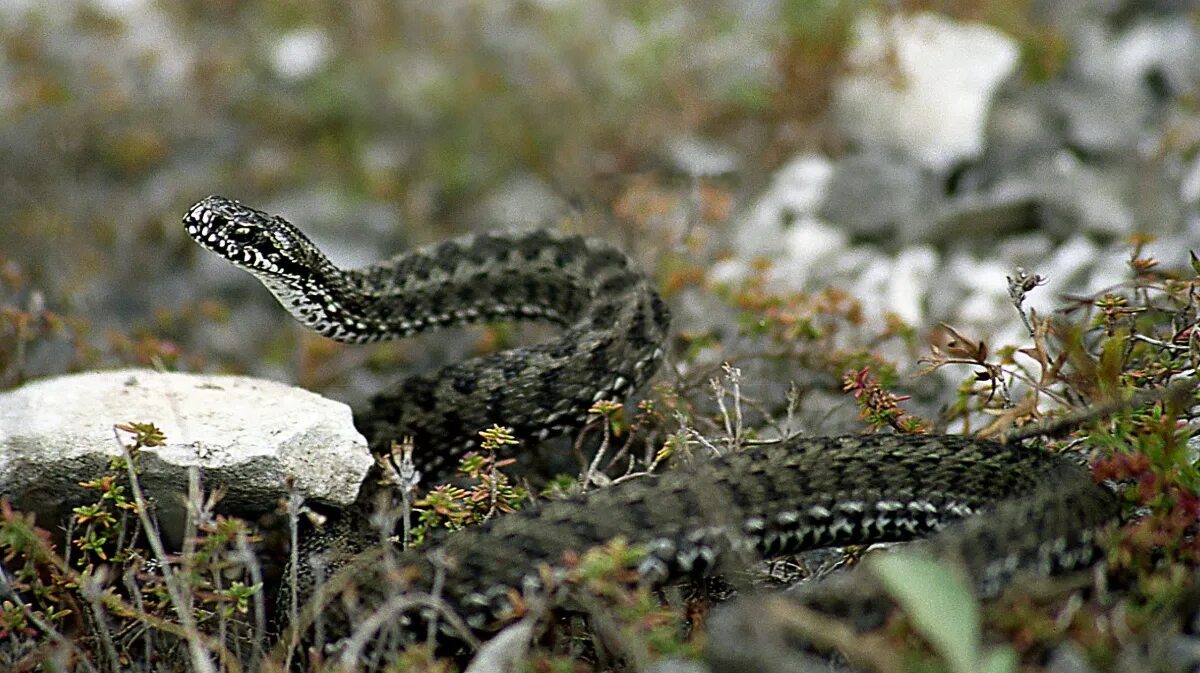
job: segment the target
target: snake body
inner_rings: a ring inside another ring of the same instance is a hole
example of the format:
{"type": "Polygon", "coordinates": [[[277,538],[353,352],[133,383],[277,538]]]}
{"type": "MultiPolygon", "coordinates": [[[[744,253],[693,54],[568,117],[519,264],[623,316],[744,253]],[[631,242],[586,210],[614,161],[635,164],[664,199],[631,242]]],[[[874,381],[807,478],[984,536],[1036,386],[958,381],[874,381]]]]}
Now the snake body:
{"type": "Polygon", "coordinates": [[[398,338],[436,327],[512,318],[544,320],[564,327],[561,335],[550,341],[453,364],[427,375],[409,377],[373,398],[354,420],[376,451],[386,451],[392,442],[411,435],[420,451],[414,456],[420,470],[432,478],[450,471],[480,430],[498,422],[513,428],[517,437],[542,439],[581,426],[595,400],[620,398],[645,383],[660,365],[669,318],[667,307],[644,276],[633,269],[626,255],[604,242],[540,230],[508,235],[482,234],[422,248],[363,269],[343,270],[333,265],[304,234],[286,220],[214,195],[199,202],[184,217],[185,229],[197,242],[254,274],[300,322],[323,335],[344,342],[363,343],[398,338]]]}
{"type": "MultiPolygon", "coordinates": [[[[435,583],[473,628],[482,628],[513,607],[514,596],[543,588],[546,567],[559,567],[566,552],[577,552],[620,536],[648,550],[637,570],[650,581],[709,571],[731,556],[779,554],[820,547],[906,540],[935,533],[953,521],[969,517],[937,535],[931,545],[938,555],[952,557],[967,570],[980,594],[992,594],[1023,568],[1045,573],[1089,564],[1096,554],[1094,531],[1116,515],[1116,499],[1074,462],[1036,449],[954,436],[870,435],[832,438],[806,437],[743,452],[506,516],[448,537],[439,547],[440,571],[422,553],[403,556],[406,586],[427,589],[435,583]]],[[[543,437],[579,427],[595,400],[619,398],[642,386],[658,368],[669,323],[668,311],[648,280],[619,251],[605,243],[542,231],[476,235],[413,251],[360,270],[340,270],[287,220],[214,195],[194,205],[183,218],[186,230],[197,242],[255,275],[299,321],[330,338],[360,343],[401,337],[430,328],[504,318],[539,319],[563,326],[554,340],[451,365],[429,375],[408,378],[374,398],[355,418],[377,452],[406,434],[416,438],[418,468],[430,474],[445,474],[477,431],[494,423],[513,426],[521,438],[543,437]]],[[[362,586],[380,589],[397,580],[368,565],[362,586]]],[[[815,595],[809,600],[834,607],[841,599],[815,595]]]]}
{"type": "MultiPolygon", "coordinates": [[[[539,563],[556,564],[567,551],[585,550],[619,536],[647,550],[637,569],[641,577],[653,583],[712,572],[733,556],[749,559],[836,546],[913,540],[940,531],[950,523],[967,517],[962,524],[930,541],[936,555],[960,563],[982,596],[995,595],[1018,572],[1031,569],[1042,575],[1078,568],[1095,560],[1094,532],[1116,514],[1116,500],[1075,464],[1043,451],[954,436],[853,435],[837,437],[814,437],[742,452],[649,479],[628,481],[586,496],[547,503],[538,509],[504,517],[450,536],[439,548],[447,562],[446,592],[474,628],[511,609],[512,594],[540,588],[539,563]],[[988,509],[992,516],[972,517],[988,509]]],[[[813,598],[834,613],[863,612],[862,606],[842,605],[841,595],[822,594],[813,598]]],[[[416,555],[407,560],[423,569],[419,586],[430,586],[434,567],[416,555]]]]}

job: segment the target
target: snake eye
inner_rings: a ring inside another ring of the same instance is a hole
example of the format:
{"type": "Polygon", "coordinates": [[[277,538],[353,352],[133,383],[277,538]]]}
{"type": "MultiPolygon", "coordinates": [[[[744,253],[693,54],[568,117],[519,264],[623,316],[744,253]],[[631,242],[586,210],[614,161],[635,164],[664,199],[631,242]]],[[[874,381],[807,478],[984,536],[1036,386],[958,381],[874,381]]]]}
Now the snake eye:
{"type": "Polygon", "coordinates": [[[244,226],[235,226],[229,230],[227,235],[232,241],[242,243],[249,243],[254,237],[255,231],[253,228],[244,226]]]}

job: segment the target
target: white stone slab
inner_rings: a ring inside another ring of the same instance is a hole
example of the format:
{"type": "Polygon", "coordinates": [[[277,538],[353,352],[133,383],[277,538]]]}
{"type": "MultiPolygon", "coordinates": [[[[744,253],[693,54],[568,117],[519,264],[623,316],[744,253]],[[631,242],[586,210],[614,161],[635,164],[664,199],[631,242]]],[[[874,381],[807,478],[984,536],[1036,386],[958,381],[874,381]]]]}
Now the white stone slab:
{"type": "Polygon", "coordinates": [[[113,425],[126,422],[153,422],[168,438],[164,446],[144,449],[140,481],[148,496],[155,498],[165,519],[174,519],[187,489],[187,468],[198,465],[206,491],[220,486],[226,490],[223,509],[236,512],[265,512],[286,494],[288,477],[307,499],[343,506],[353,502],[372,460],[365,439],[354,429],[350,407],[299,388],[250,377],[162,373],[151,370],[121,370],[72,375],[38,381],[0,395],[0,494],[8,496],[20,509],[48,516],[61,515],[64,503],[76,502],[85,495],[78,482],[101,475],[111,457],[121,452],[113,425]]]}
{"type": "Polygon", "coordinates": [[[986,119],[997,87],[1014,71],[1019,56],[1016,41],[992,27],[979,23],[957,22],[939,14],[924,12],[909,16],[897,15],[885,18],[868,12],[856,23],[856,38],[848,55],[849,74],[838,83],[835,99],[839,125],[848,136],[868,147],[882,146],[900,150],[934,172],[945,172],[959,162],[977,157],[982,152],[986,119]]]}

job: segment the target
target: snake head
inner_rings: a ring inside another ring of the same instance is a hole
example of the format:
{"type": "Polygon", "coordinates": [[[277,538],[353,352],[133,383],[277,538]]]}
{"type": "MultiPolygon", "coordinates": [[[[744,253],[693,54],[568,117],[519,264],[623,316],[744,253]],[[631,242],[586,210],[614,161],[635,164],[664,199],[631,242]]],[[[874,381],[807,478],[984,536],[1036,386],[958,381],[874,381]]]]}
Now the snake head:
{"type": "Polygon", "coordinates": [[[298,229],[283,218],[244,205],[237,201],[214,195],[201,200],[190,208],[182,220],[186,232],[203,247],[220,255],[237,266],[265,279],[291,281],[305,279],[318,260],[307,259],[307,251],[315,249],[298,229]]]}

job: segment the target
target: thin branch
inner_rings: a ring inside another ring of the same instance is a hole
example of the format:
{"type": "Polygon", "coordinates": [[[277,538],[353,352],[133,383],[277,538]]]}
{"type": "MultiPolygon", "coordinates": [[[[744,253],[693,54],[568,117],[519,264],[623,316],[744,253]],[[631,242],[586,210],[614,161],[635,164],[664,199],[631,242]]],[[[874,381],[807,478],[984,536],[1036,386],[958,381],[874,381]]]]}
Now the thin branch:
{"type": "Polygon", "coordinates": [[[79,649],[73,640],[69,639],[51,624],[40,617],[12,588],[10,575],[4,565],[0,563],[0,586],[11,601],[21,609],[27,619],[43,634],[53,641],[56,645],[63,646],[77,654],[76,661],[80,662],[91,673],[100,673],[79,649]]]}
{"type": "Polygon", "coordinates": [[[350,673],[358,670],[358,659],[374,634],[405,611],[420,608],[432,610],[454,627],[460,637],[464,638],[473,649],[480,646],[479,640],[474,637],[466,623],[442,600],[427,594],[417,593],[407,593],[393,596],[358,625],[354,632],[346,641],[338,662],[340,670],[350,673]]]}
{"type": "Polygon", "coordinates": [[[203,647],[203,643],[192,613],[188,608],[190,601],[184,598],[182,584],[171,568],[165,549],[153,523],[149,517],[147,504],[138,479],[132,456],[128,448],[121,440],[118,429],[114,426],[114,436],[121,449],[139,519],[155,557],[158,561],[168,590],[168,595],[185,633],[193,665],[202,673],[216,673],[215,666],[203,647]]]}
{"type": "Polygon", "coordinates": [[[1118,412],[1156,402],[1182,398],[1191,395],[1197,385],[1197,378],[1187,377],[1174,381],[1165,387],[1138,391],[1126,399],[1113,399],[1048,421],[1027,425],[1005,434],[1000,441],[1005,442],[1016,442],[1039,436],[1057,436],[1070,431],[1088,422],[1111,415],[1118,412]]]}

